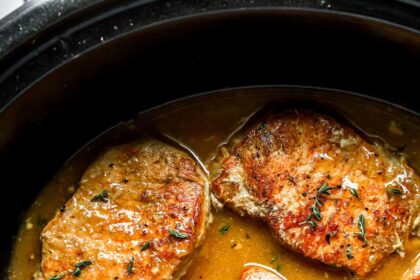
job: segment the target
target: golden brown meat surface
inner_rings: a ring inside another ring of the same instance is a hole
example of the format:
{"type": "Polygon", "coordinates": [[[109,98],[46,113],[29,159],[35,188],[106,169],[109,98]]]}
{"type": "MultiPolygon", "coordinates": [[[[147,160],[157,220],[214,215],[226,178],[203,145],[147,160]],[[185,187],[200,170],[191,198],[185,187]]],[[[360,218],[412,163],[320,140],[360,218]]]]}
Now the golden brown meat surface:
{"type": "Polygon", "coordinates": [[[219,200],[241,214],[245,214],[266,222],[283,245],[303,254],[307,257],[334,266],[346,268],[363,277],[376,268],[386,256],[396,251],[403,254],[402,241],[407,238],[414,218],[417,213],[419,178],[406,163],[389,155],[384,149],[366,142],[350,128],[325,115],[305,110],[291,110],[269,115],[249,131],[247,135],[234,137],[229,145],[221,148],[212,168],[212,190],[219,200]]]}
{"type": "Polygon", "coordinates": [[[277,273],[267,269],[261,266],[255,265],[248,265],[250,266],[246,266],[242,272],[240,280],[286,280],[286,278],[277,273]]]}
{"type": "Polygon", "coordinates": [[[73,279],[75,275],[80,279],[180,279],[190,261],[194,250],[202,239],[209,215],[208,184],[195,162],[186,154],[160,142],[150,140],[120,146],[110,149],[87,169],[80,182],[80,186],[66,205],[46,226],[42,234],[42,264],[39,279],[73,279]]]}

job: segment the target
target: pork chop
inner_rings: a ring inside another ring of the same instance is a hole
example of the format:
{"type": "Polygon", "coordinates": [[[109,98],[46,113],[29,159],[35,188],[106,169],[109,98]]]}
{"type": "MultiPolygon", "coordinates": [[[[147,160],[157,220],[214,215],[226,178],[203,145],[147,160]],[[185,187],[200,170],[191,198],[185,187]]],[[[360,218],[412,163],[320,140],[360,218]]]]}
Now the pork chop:
{"type": "Polygon", "coordinates": [[[417,214],[419,202],[419,178],[403,160],[393,156],[379,145],[372,145],[358,135],[354,130],[326,115],[306,110],[289,110],[270,115],[251,128],[246,135],[233,137],[228,145],[221,148],[212,168],[212,190],[218,199],[242,215],[246,214],[267,223],[280,243],[312,259],[331,265],[348,269],[362,277],[373,271],[386,256],[396,251],[403,255],[403,242],[410,232],[413,220],[417,214]]]}
{"type": "Polygon", "coordinates": [[[165,144],[152,140],[123,145],[110,149],[88,168],[81,179],[79,187],[73,196],[48,224],[42,232],[42,264],[39,279],[73,279],[75,275],[81,279],[179,279],[185,272],[195,249],[203,238],[209,215],[208,182],[195,162],[186,154],[165,144]]]}

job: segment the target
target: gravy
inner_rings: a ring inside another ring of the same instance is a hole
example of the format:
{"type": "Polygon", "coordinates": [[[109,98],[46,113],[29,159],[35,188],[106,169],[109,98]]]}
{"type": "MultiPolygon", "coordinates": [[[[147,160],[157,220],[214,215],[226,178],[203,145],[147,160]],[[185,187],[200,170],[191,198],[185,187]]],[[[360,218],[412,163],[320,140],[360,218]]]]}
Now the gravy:
{"type": "MultiPolygon", "coordinates": [[[[71,196],[77,187],[77,183],[85,169],[99,154],[106,147],[130,141],[145,135],[163,135],[185,145],[205,167],[211,160],[218,146],[226,140],[232,132],[240,128],[252,114],[264,106],[275,102],[285,104],[290,101],[303,98],[321,105],[331,107],[349,120],[368,136],[377,135],[384,139],[393,147],[404,145],[412,167],[419,171],[420,163],[420,144],[416,139],[420,134],[419,119],[396,108],[373,100],[346,95],[339,96],[315,90],[308,92],[291,91],[286,89],[267,88],[263,89],[235,90],[222,94],[215,94],[195,97],[168,104],[139,115],[136,119],[116,126],[90,143],[68,161],[40,193],[25,215],[17,235],[9,269],[9,279],[30,279],[39,266],[41,255],[40,231],[54,214],[71,196]]],[[[188,272],[182,280],[205,279],[211,280],[222,279],[238,279],[244,264],[249,262],[260,263],[274,268],[290,280],[305,279],[354,279],[352,275],[347,272],[321,264],[312,262],[279,246],[265,226],[226,210],[214,214],[214,220],[209,228],[202,248],[198,251],[188,272]],[[228,226],[228,230],[223,235],[221,229],[228,226]]],[[[410,238],[405,245],[406,253],[404,258],[394,255],[388,258],[378,270],[366,279],[400,279],[420,252],[420,238],[410,238]]]]}

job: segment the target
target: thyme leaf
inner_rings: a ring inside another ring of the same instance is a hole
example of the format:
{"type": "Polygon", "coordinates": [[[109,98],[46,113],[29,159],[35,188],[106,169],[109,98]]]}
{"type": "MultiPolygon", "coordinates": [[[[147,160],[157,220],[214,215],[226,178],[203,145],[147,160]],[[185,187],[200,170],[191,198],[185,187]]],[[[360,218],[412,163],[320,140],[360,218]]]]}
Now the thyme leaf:
{"type": "Polygon", "coordinates": [[[96,195],[92,197],[91,202],[99,201],[106,202],[108,201],[109,193],[109,191],[107,190],[103,190],[101,193],[97,194],[96,195]]]}
{"type": "Polygon", "coordinates": [[[305,220],[305,221],[302,222],[298,225],[302,225],[306,224],[310,225],[310,226],[312,230],[316,229],[317,225],[318,224],[314,221],[312,221],[310,220],[312,216],[312,214],[308,214],[308,215],[305,220]]]}
{"type": "Polygon", "coordinates": [[[89,260],[84,260],[84,261],[77,263],[75,266],[82,269],[82,268],[86,268],[85,267],[90,265],[94,263],[93,262],[89,260]]]}
{"type": "Polygon", "coordinates": [[[274,269],[278,271],[279,272],[280,272],[281,266],[279,263],[280,256],[278,255],[274,255],[270,262],[270,263],[274,269]]]}
{"type": "Polygon", "coordinates": [[[315,228],[316,230],[317,224],[315,221],[308,221],[307,223],[312,227],[310,228],[314,230],[315,228]]]}
{"type": "Polygon", "coordinates": [[[221,235],[225,235],[229,229],[230,228],[230,224],[227,224],[223,226],[220,230],[221,235]]]}
{"type": "Polygon", "coordinates": [[[189,237],[189,235],[187,234],[181,233],[175,230],[169,229],[169,232],[170,236],[180,239],[185,239],[189,237]]]}
{"type": "Polygon", "coordinates": [[[350,188],[350,190],[351,194],[355,196],[356,198],[360,200],[361,199],[359,195],[358,194],[357,190],[353,188],[350,188]]]}
{"type": "Polygon", "coordinates": [[[56,275],[52,277],[51,276],[49,280],[58,280],[62,279],[65,275],[65,273],[61,273],[56,275]]]}
{"type": "Polygon", "coordinates": [[[392,194],[398,195],[402,195],[403,194],[401,190],[394,188],[388,188],[388,192],[392,194]]]}
{"type": "Polygon", "coordinates": [[[146,242],[141,248],[141,250],[142,252],[146,250],[150,247],[151,243],[152,242],[146,242]]]}
{"type": "Polygon", "coordinates": [[[132,273],[134,261],[134,257],[132,257],[129,262],[127,268],[127,273],[130,274],[132,273]]]}
{"type": "Polygon", "coordinates": [[[322,217],[321,216],[319,208],[315,205],[315,202],[311,207],[314,217],[318,220],[321,220],[322,217]]]}
{"type": "Polygon", "coordinates": [[[319,189],[318,188],[317,194],[319,195],[323,195],[323,194],[328,195],[332,194],[329,191],[333,189],[334,189],[334,187],[330,187],[326,184],[328,183],[323,183],[319,189]]]}
{"type": "Polygon", "coordinates": [[[76,268],[73,272],[72,274],[74,275],[72,276],[79,277],[81,273],[81,269],[80,268],[76,268]]]}
{"type": "Polygon", "coordinates": [[[365,219],[363,215],[364,214],[360,214],[358,222],[358,226],[360,230],[360,234],[359,232],[358,235],[362,241],[367,242],[365,235],[366,232],[365,227],[365,219]]]}
{"type": "Polygon", "coordinates": [[[92,264],[93,264],[93,262],[89,260],[85,260],[81,262],[80,262],[75,265],[76,269],[72,272],[73,276],[78,277],[80,276],[82,269],[83,269],[88,266],[92,264]]]}

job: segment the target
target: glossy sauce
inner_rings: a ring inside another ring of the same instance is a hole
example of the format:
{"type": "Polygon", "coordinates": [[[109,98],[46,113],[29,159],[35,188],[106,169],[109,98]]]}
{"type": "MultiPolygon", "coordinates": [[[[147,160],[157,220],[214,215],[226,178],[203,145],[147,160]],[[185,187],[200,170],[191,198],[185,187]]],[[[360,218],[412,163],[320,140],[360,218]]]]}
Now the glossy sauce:
{"type": "MultiPolygon", "coordinates": [[[[249,91],[231,92],[222,96],[215,95],[198,97],[163,106],[140,116],[132,121],[119,125],[91,143],[83,149],[70,160],[42,191],[26,214],[17,237],[10,267],[10,279],[31,279],[39,264],[41,255],[40,233],[45,224],[72,194],[77,187],[77,183],[86,167],[92,162],[103,148],[133,140],[145,134],[166,135],[189,148],[204,165],[209,162],[220,144],[227,139],[232,132],[238,129],[255,112],[265,105],[275,102],[287,104],[291,95],[286,91],[265,89],[249,91]]],[[[265,226],[237,215],[226,209],[218,213],[214,213],[214,220],[209,229],[202,248],[198,251],[184,280],[203,279],[238,279],[244,264],[250,262],[263,264],[275,268],[289,280],[298,279],[354,279],[349,273],[308,260],[279,246],[265,226]],[[229,228],[224,235],[219,231],[228,224],[229,228]]],[[[360,129],[371,135],[379,135],[394,147],[405,145],[405,151],[410,159],[411,166],[419,171],[420,159],[417,153],[420,149],[416,139],[420,134],[418,119],[400,112],[398,109],[372,101],[346,96],[339,98],[333,94],[322,94],[315,91],[304,97],[332,108],[349,119],[360,129]]],[[[420,239],[411,238],[405,245],[406,251],[405,259],[395,255],[386,260],[377,272],[370,275],[367,279],[400,279],[404,272],[411,266],[414,259],[420,252],[420,239]]],[[[300,94],[295,92],[295,97],[300,94]]]]}

